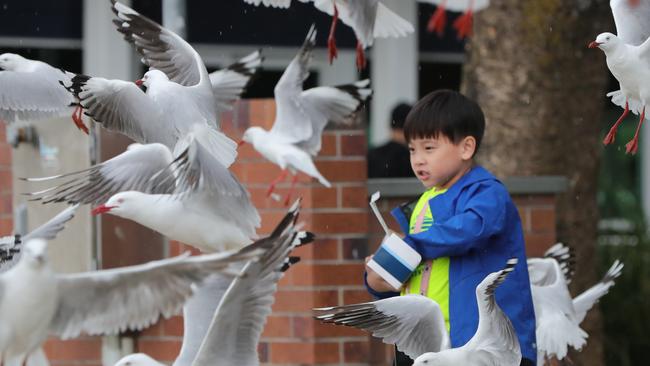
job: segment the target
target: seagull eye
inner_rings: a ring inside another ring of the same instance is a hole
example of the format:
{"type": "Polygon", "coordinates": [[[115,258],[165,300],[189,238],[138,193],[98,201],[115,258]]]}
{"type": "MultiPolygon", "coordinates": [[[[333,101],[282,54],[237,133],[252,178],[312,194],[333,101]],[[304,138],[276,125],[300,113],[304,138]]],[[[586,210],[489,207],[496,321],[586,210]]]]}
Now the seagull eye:
{"type": "Polygon", "coordinates": [[[116,201],[119,203],[123,203],[124,201],[125,200],[121,198],[116,201]]]}

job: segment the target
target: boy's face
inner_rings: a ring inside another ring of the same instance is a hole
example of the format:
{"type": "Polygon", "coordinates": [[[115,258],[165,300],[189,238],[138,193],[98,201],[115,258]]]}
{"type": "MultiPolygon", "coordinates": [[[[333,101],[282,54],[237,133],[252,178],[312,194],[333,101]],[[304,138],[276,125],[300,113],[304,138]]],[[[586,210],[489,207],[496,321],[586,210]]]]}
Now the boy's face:
{"type": "Polygon", "coordinates": [[[447,188],[461,176],[462,176],[471,165],[472,157],[476,147],[476,142],[474,138],[470,136],[466,137],[456,145],[445,136],[440,135],[436,138],[420,138],[412,139],[408,144],[410,155],[411,166],[416,176],[427,189],[432,187],[447,188]]]}

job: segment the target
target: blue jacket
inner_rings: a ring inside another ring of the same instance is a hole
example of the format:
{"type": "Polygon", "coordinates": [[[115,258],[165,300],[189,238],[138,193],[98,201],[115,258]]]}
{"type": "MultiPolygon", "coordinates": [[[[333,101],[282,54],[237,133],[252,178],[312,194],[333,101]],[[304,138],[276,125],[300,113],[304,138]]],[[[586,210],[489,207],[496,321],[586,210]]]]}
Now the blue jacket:
{"type": "MultiPolygon", "coordinates": [[[[449,281],[451,342],[453,348],[463,346],[475,333],[478,326],[478,311],[475,288],[488,274],[503,269],[508,258],[517,257],[519,261],[516,268],[496,291],[496,301],[511,321],[518,335],[523,357],[536,362],[535,318],[526,259],[524,239],[519,214],[504,185],[485,169],[477,166],[472,169],[444,193],[430,200],[429,204],[434,221],[430,228],[420,233],[407,235],[404,240],[421,254],[424,260],[450,256],[449,281]]],[[[409,220],[413,204],[396,207],[392,212],[405,234],[409,232],[409,220]]],[[[396,293],[378,293],[368,288],[372,295],[382,298],[399,295],[396,293]]]]}

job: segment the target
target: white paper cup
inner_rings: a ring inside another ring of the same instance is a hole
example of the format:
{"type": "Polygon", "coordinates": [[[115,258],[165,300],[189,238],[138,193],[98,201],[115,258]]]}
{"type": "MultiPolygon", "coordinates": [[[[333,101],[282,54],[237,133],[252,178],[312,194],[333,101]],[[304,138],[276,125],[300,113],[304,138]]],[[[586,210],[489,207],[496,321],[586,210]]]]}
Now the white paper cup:
{"type": "Polygon", "coordinates": [[[391,233],[388,237],[386,237],[379,248],[368,263],[368,266],[394,288],[398,290],[402,287],[403,283],[407,281],[411,274],[417,267],[422,260],[421,255],[395,234],[391,233]]]}

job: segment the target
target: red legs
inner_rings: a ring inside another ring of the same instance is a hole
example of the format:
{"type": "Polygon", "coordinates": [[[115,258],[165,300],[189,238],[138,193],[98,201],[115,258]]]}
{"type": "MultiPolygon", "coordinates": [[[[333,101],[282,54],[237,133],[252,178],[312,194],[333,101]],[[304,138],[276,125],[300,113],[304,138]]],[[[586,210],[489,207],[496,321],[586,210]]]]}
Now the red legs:
{"type": "Polygon", "coordinates": [[[445,8],[446,4],[446,0],[441,1],[436,10],[430,19],[427,26],[427,30],[430,32],[435,32],[439,37],[443,36],[446,24],[446,10],[445,8]]]}
{"type": "Polygon", "coordinates": [[[288,170],[287,169],[283,169],[281,173],[276,179],[272,181],[267,191],[267,197],[270,197],[274,190],[276,185],[280,182],[281,182],[285,179],[288,172],[288,170]]]}
{"type": "Polygon", "coordinates": [[[360,41],[357,41],[356,54],[356,64],[359,71],[363,70],[366,66],[367,64],[366,60],[363,46],[360,41]]]}
{"type": "Polygon", "coordinates": [[[328,41],[329,61],[331,65],[333,61],[338,56],[335,36],[335,32],[339,16],[338,9],[335,0],[332,0],[333,5],[334,9],[334,13],[330,30],[328,41]]]}
{"type": "Polygon", "coordinates": [[[639,133],[645,118],[645,107],[644,105],[640,118],[635,134],[632,140],[626,144],[626,151],[627,153],[636,154],[638,149],[638,143],[639,133]]]}
{"type": "Polygon", "coordinates": [[[613,125],[604,139],[603,142],[604,145],[608,145],[614,142],[618,127],[629,113],[629,104],[626,98],[625,108],[623,113],[618,119],[614,125],[613,125]]]}
{"type": "Polygon", "coordinates": [[[470,10],[457,19],[454,23],[454,27],[457,30],[459,39],[463,39],[469,36],[471,36],[472,32],[473,16],[473,12],[470,10]]]}
{"type": "Polygon", "coordinates": [[[82,131],[87,134],[89,134],[89,131],[87,126],[83,123],[82,116],[83,108],[79,105],[77,105],[72,115],[72,119],[76,126],[82,131]]]}
{"type": "Polygon", "coordinates": [[[292,178],[290,188],[288,193],[284,202],[285,207],[289,205],[291,197],[295,188],[296,183],[298,179],[298,174],[296,171],[296,173],[292,178]]]}
{"type": "Polygon", "coordinates": [[[457,31],[459,39],[463,39],[471,35],[472,31],[473,21],[473,1],[471,1],[467,11],[454,22],[453,26],[457,31]]]}

